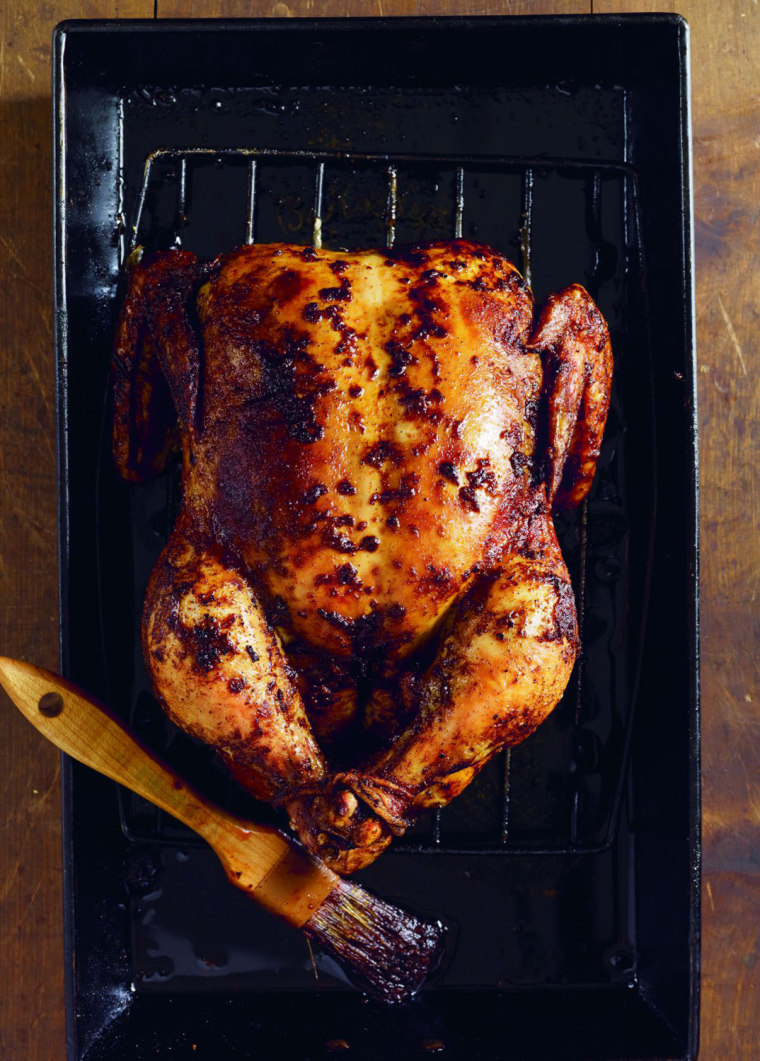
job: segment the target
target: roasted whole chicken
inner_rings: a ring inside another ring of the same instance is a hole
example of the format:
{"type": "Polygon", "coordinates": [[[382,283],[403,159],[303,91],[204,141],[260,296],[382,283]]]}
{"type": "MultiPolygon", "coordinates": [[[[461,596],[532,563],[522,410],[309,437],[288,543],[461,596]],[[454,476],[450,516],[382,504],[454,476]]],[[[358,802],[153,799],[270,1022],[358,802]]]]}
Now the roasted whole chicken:
{"type": "Polygon", "coordinates": [[[613,365],[608,328],[585,289],[574,285],[551,297],[537,314],[531,292],[509,260],[487,247],[460,240],[393,249],[344,253],[286,245],[248,245],[206,264],[178,249],[132,260],[114,356],[114,453],[119,470],[130,481],[159,473],[178,446],[182,454],[182,505],[175,527],[149,581],[143,621],[144,654],[157,695],[173,722],[214,748],[240,783],[256,797],[284,807],[305,846],[343,874],[368,865],[425,808],[444,805],[464,789],[496,752],[529,736],[555,706],[566,686],[579,648],[574,595],[553,527],[552,510],[579,504],[590,487],[607,414],[613,365]]]}

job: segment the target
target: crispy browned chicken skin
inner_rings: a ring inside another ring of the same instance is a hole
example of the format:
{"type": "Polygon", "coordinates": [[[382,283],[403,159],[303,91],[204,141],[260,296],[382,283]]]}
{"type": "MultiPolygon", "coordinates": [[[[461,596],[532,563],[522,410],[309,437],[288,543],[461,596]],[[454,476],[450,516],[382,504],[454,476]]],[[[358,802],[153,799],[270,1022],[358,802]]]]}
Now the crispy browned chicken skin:
{"type": "Polygon", "coordinates": [[[124,477],[137,481],[162,469],[174,446],[181,444],[183,504],[177,524],[149,582],[144,615],[144,652],[156,691],[172,720],[216,749],[240,782],[257,797],[285,806],[302,841],[341,873],[365,866],[425,807],[444,805],[459,793],[497,751],[529,735],[559,701],[579,649],[574,598],[552,524],[551,507],[575,505],[586,495],[593,475],[608,407],[612,362],[607,326],[585,289],[573,285],[549,300],[535,319],[532,295],[510,261],[487,247],[459,240],[386,251],[339,253],[286,245],[248,245],[205,265],[180,249],[133,261],[115,351],[115,458],[124,477]]]}

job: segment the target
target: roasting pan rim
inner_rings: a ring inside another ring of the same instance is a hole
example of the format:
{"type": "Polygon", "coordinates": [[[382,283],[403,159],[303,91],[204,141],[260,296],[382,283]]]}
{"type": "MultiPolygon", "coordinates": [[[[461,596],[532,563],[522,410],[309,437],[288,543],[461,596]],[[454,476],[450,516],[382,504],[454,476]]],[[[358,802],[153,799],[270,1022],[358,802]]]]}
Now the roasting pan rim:
{"type": "MultiPolygon", "coordinates": [[[[373,25],[414,30],[472,26],[506,29],[507,19],[491,16],[450,16],[437,18],[326,20],[314,19],[154,20],[67,20],[55,29],[54,101],[56,108],[56,178],[60,176],[58,168],[69,148],[64,134],[66,77],[62,62],[66,40],[96,33],[121,35],[147,31],[151,34],[239,32],[241,28],[270,33],[294,33],[317,29],[321,33],[349,34],[373,25]]],[[[693,865],[690,919],[693,962],[692,1015],[686,1057],[696,1057],[698,1010],[699,863],[698,814],[699,810],[698,535],[696,516],[698,502],[696,416],[694,372],[686,382],[691,385],[690,401],[692,458],[692,506],[690,510],[692,575],[690,608],[692,683],[690,694],[692,701],[689,768],[692,815],[690,824],[693,865]]],[[[61,663],[66,674],[71,665],[69,556],[71,552],[69,495],[68,436],[70,431],[68,399],[69,374],[65,274],[66,209],[59,194],[56,198],[55,264],[56,272],[56,342],[59,358],[57,382],[59,417],[59,456],[61,471],[60,567],[61,663]]],[[[75,866],[72,852],[76,830],[73,790],[78,769],[66,760],[63,775],[64,809],[64,867],[66,886],[66,943],[69,1017],[68,1048],[72,1061],[79,1046],[74,1031],[73,967],[77,955],[73,916],[75,866]]],[[[540,16],[510,17],[508,31],[574,27],[605,24],[621,30],[629,26],[669,26],[679,34],[686,71],[688,67],[688,28],[683,16],[665,13],[652,15],[540,16]]],[[[686,153],[681,167],[686,254],[683,264],[684,312],[685,361],[694,364],[693,292],[691,234],[690,142],[688,84],[682,87],[682,150],[686,153]]]]}

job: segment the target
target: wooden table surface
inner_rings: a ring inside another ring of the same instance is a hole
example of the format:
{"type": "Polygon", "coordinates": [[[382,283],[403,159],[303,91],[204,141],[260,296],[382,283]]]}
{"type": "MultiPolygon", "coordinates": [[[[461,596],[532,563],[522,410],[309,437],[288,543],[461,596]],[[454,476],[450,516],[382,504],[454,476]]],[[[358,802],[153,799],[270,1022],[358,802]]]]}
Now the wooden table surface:
{"type": "MultiPolygon", "coordinates": [[[[69,0],[5,0],[0,10],[0,506],[0,652],[54,668],[57,660],[56,475],[52,298],[51,33],[63,18],[467,14],[555,14],[677,10],[689,20],[692,32],[699,410],[701,449],[702,637],[704,827],[702,1059],[755,1061],[760,1054],[760,690],[757,686],[759,518],[757,462],[760,458],[760,354],[751,329],[760,322],[760,104],[756,79],[760,64],[760,7],[757,0],[626,2],[622,0],[502,0],[291,0],[69,0]]],[[[64,1057],[59,770],[58,753],[46,746],[0,695],[0,1058],[48,1061],[64,1057]]]]}

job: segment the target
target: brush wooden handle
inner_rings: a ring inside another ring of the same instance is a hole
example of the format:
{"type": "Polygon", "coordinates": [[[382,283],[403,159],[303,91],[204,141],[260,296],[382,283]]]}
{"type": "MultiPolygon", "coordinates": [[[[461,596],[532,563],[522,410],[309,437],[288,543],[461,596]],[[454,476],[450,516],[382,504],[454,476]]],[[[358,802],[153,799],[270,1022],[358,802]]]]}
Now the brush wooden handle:
{"type": "Polygon", "coordinates": [[[340,882],[340,878],[297,847],[275,829],[242,820],[209,802],[145,747],[125,727],[109,709],[60,676],[25,662],[0,657],[0,684],[33,726],[62,751],[142,796],[189,826],[207,841],[219,857],[231,882],[264,906],[297,927],[303,926],[340,882]]]}

